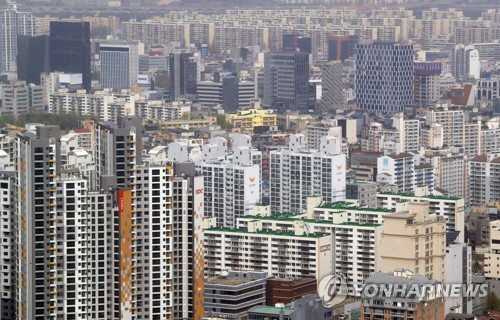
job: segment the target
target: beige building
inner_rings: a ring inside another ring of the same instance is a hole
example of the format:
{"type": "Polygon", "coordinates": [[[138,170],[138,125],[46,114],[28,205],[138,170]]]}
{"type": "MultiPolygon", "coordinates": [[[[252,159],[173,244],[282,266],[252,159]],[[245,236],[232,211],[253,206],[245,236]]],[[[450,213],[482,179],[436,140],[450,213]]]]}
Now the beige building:
{"type": "Polygon", "coordinates": [[[424,274],[439,281],[444,281],[444,260],[446,253],[446,223],[443,217],[429,214],[429,203],[424,202],[420,203],[408,203],[408,211],[389,214],[384,216],[382,239],[381,258],[382,272],[389,272],[399,268],[404,268],[416,273],[424,274]]]}
{"type": "Polygon", "coordinates": [[[500,280],[500,220],[495,221],[489,223],[490,229],[490,246],[489,253],[486,253],[485,256],[484,273],[486,278],[500,280]]]}

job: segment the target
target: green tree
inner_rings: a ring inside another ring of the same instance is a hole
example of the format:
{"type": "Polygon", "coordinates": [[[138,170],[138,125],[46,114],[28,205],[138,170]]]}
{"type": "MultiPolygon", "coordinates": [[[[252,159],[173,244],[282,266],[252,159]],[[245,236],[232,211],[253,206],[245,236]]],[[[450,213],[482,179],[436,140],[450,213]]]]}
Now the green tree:
{"type": "Polygon", "coordinates": [[[500,300],[496,295],[494,292],[490,292],[487,296],[486,301],[486,305],[487,309],[492,310],[500,310],[500,300]]]}
{"type": "Polygon", "coordinates": [[[78,128],[79,121],[84,120],[97,120],[95,117],[85,116],[73,113],[65,113],[53,114],[38,112],[31,112],[29,113],[21,114],[15,119],[10,116],[0,116],[0,125],[5,126],[6,124],[10,124],[22,127],[26,124],[31,123],[39,123],[47,125],[59,125],[62,130],[68,130],[78,128]]]}
{"type": "Polygon", "coordinates": [[[225,116],[225,115],[218,114],[217,117],[217,125],[220,125],[222,129],[230,129],[231,127],[230,123],[227,122],[225,116]]]}

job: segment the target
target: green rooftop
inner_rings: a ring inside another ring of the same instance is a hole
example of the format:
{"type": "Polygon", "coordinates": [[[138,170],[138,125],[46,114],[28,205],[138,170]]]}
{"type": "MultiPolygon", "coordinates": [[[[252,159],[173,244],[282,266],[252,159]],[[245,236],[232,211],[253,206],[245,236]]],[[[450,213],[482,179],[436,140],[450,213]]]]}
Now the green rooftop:
{"type": "Polygon", "coordinates": [[[258,234],[267,235],[286,236],[290,236],[306,238],[321,238],[329,235],[326,234],[320,233],[312,233],[300,235],[297,235],[293,232],[280,231],[264,230],[260,230],[255,232],[251,232],[244,228],[237,228],[217,227],[213,227],[215,228],[210,228],[205,230],[205,231],[226,232],[241,233],[258,234]]]}
{"type": "Polygon", "coordinates": [[[336,202],[332,203],[325,203],[321,204],[318,208],[327,209],[346,210],[357,211],[378,212],[395,212],[395,210],[393,209],[376,208],[360,207],[353,206],[349,204],[346,202],[336,202]]]}
{"type": "Polygon", "coordinates": [[[247,216],[242,216],[237,219],[248,219],[252,222],[261,220],[270,221],[287,221],[291,222],[296,221],[303,221],[309,223],[315,223],[333,225],[346,225],[366,227],[376,227],[380,224],[365,224],[354,222],[348,222],[340,223],[336,224],[329,220],[321,220],[301,218],[295,218],[287,216],[276,215],[268,216],[255,216],[245,215],[247,216]]]}
{"type": "Polygon", "coordinates": [[[293,313],[294,309],[290,308],[283,308],[268,306],[255,306],[248,311],[248,313],[254,313],[268,315],[279,316],[281,310],[283,310],[284,316],[289,316],[293,313]]]}
{"type": "Polygon", "coordinates": [[[433,195],[421,196],[415,196],[415,194],[413,193],[405,193],[401,192],[397,193],[389,192],[380,192],[380,194],[385,195],[395,195],[405,197],[424,198],[428,199],[439,200],[448,200],[453,201],[461,199],[462,198],[455,197],[437,196],[433,195]]]}

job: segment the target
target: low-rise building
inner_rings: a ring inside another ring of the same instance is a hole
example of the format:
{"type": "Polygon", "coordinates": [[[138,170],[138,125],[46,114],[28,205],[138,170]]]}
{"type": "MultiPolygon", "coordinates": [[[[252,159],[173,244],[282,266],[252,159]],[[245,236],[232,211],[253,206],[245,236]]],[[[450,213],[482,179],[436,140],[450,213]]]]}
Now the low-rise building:
{"type": "MultiPolygon", "coordinates": [[[[438,296],[434,296],[429,299],[425,299],[418,295],[403,294],[403,297],[363,297],[361,305],[361,319],[367,320],[386,319],[444,319],[444,302],[442,298],[438,296]]],[[[397,269],[396,271],[384,273],[380,272],[375,273],[367,279],[366,283],[377,285],[384,285],[396,284],[406,285],[409,289],[414,285],[420,288],[420,293],[423,289],[422,286],[436,284],[437,282],[419,274],[414,274],[406,269],[397,269]]]]}
{"type": "Polygon", "coordinates": [[[253,307],[265,304],[266,298],[266,284],[267,272],[243,271],[221,271],[220,275],[210,279],[205,282],[204,299],[204,312],[206,317],[229,319],[243,319],[247,317],[247,311],[253,307]]]}

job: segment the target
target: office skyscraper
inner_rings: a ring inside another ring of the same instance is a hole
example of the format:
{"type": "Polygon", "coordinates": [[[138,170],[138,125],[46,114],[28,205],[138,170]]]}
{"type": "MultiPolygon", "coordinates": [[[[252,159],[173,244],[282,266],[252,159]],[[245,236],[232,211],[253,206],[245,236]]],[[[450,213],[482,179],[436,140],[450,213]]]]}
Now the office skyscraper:
{"type": "Polygon", "coordinates": [[[323,112],[327,112],[332,108],[337,107],[344,103],[343,92],[343,83],[342,79],[343,73],[343,67],[341,61],[330,61],[321,65],[322,75],[322,99],[321,104],[323,112]]]}
{"type": "Polygon", "coordinates": [[[287,109],[304,112],[308,110],[310,105],[309,78],[309,54],[300,52],[270,52],[265,54],[264,77],[264,87],[263,104],[267,106],[271,106],[281,111],[287,110],[287,109]]]}
{"type": "Polygon", "coordinates": [[[170,94],[171,100],[174,100],[186,94],[196,94],[196,89],[198,78],[198,68],[197,61],[193,58],[193,53],[187,52],[179,52],[177,53],[171,53],[169,57],[170,94]]]}
{"type": "Polygon", "coordinates": [[[17,44],[17,39],[18,35],[34,36],[34,23],[32,14],[28,13],[18,12],[16,4],[9,4],[9,7],[1,10],[0,13],[0,72],[16,72],[17,44]]]}
{"type": "Polygon", "coordinates": [[[100,62],[101,64],[100,81],[101,88],[121,89],[130,88],[137,85],[137,79],[139,71],[139,66],[138,43],[101,43],[99,49],[100,62]]]}
{"type": "Polygon", "coordinates": [[[31,83],[39,85],[41,81],[41,74],[50,71],[49,37],[47,35],[37,36],[36,37],[19,35],[17,42],[17,69],[18,79],[31,83]]]}
{"type": "Polygon", "coordinates": [[[374,112],[389,113],[402,112],[404,107],[413,104],[413,98],[414,82],[413,73],[413,45],[385,42],[374,42],[369,41],[358,44],[356,60],[356,78],[355,82],[356,98],[356,103],[358,107],[374,112]]]}
{"type": "Polygon", "coordinates": [[[91,87],[90,47],[90,22],[68,22],[52,21],[50,24],[50,63],[51,71],[57,71],[69,73],[81,73],[83,80],[83,87],[88,91],[91,87]]]}

